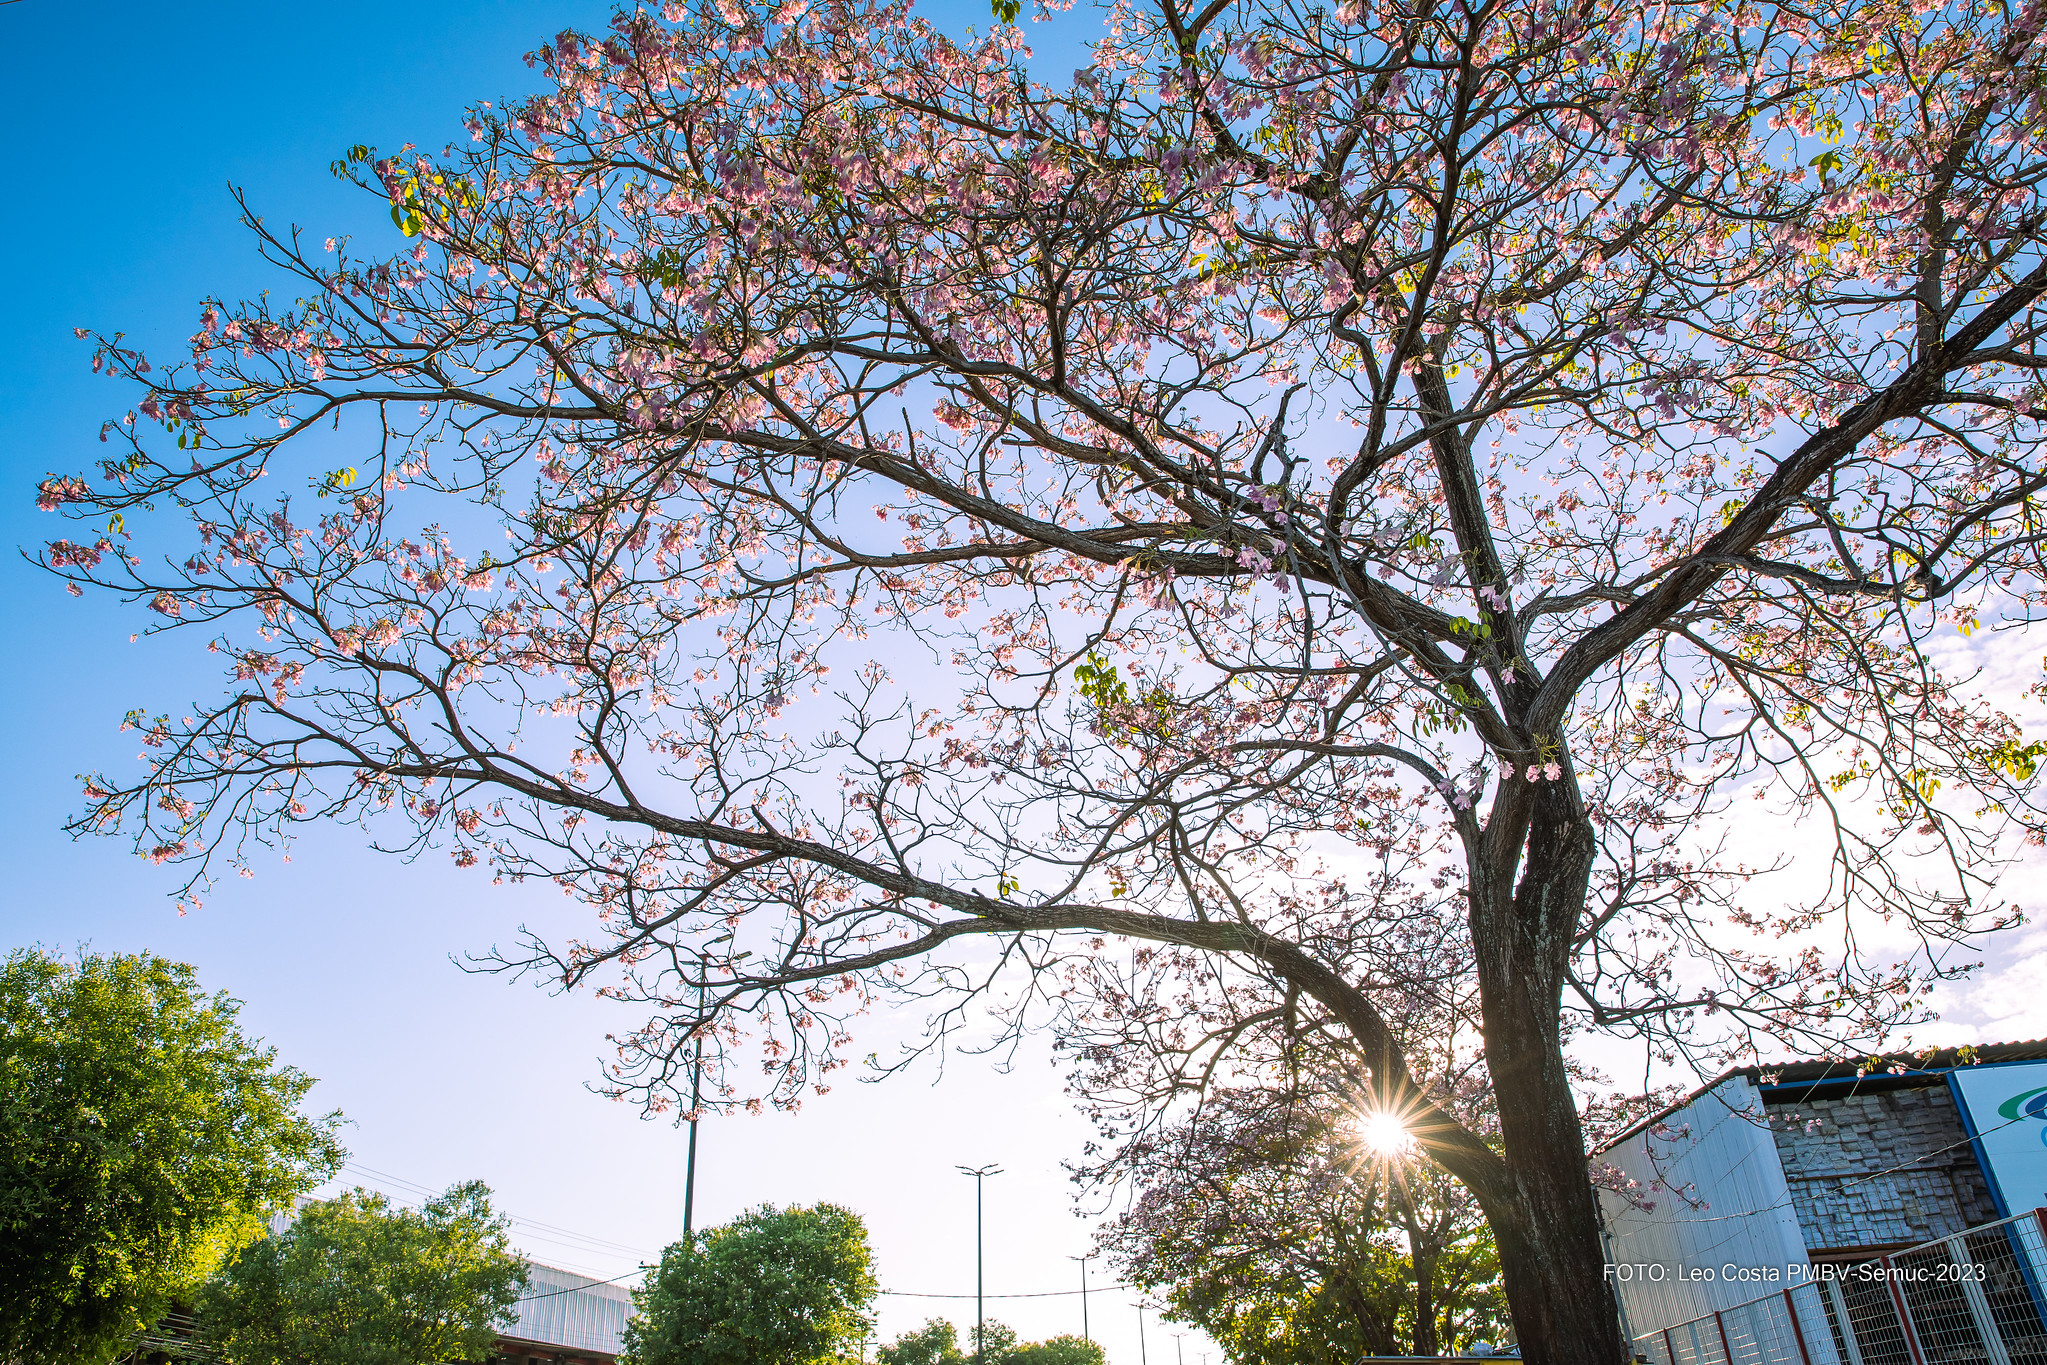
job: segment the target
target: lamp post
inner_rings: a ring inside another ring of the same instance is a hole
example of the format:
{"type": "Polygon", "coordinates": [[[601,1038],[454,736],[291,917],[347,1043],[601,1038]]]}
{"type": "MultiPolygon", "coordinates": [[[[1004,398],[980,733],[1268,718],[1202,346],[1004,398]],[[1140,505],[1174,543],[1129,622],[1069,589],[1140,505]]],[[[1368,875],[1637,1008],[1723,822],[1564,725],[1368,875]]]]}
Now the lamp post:
{"type": "MultiPolygon", "coordinates": [[[[693,1228],[693,1200],[698,1138],[698,1112],[700,1105],[700,1087],[703,1056],[702,1020],[709,969],[708,950],[732,941],[733,932],[729,930],[724,934],[710,941],[699,956],[699,977],[696,994],[697,1015],[699,1022],[693,1048],[688,1149],[686,1167],[684,1217],[684,1242],[689,1241],[693,1228]]],[[[730,960],[734,962],[752,954],[746,953],[730,960]]]]}
{"type": "Polygon", "coordinates": [[[1144,1324],[1144,1307],[1140,1299],[1137,1305],[1140,1341],[1140,1365],[1148,1365],[1148,1357],[1146,1346],[1144,1324]]]}
{"type": "Polygon", "coordinates": [[[1085,1340],[1092,1341],[1089,1328],[1088,1307],[1088,1284],[1086,1272],[1086,1265],[1092,1254],[1069,1258],[1079,1262],[1081,1269],[1081,1292],[1083,1312],[1083,1335],[1085,1340]]]}
{"type": "Polygon", "coordinates": [[[983,1182],[986,1177],[1003,1173],[999,1165],[992,1164],[973,1169],[962,1165],[956,1167],[961,1173],[976,1178],[976,1304],[975,1357],[976,1365],[985,1365],[983,1245],[983,1203],[982,1196],[983,1182]]]}
{"type": "MultiPolygon", "coordinates": [[[[698,1139],[698,1115],[703,1054],[703,1042],[700,1030],[695,1040],[691,1079],[690,1113],[685,1186],[684,1223],[684,1243],[690,1242],[693,1226],[693,1199],[698,1139]]],[[[702,1015],[703,991],[700,984],[698,992],[698,1015],[702,1015]]]]}
{"type": "Polygon", "coordinates": [[[685,1188],[684,1223],[684,1240],[687,1244],[691,1237],[693,1225],[693,1196],[697,1154],[698,1134],[697,1110],[699,1105],[702,1056],[702,1039],[696,1039],[692,1069],[691,1102],[685,1188]]]}

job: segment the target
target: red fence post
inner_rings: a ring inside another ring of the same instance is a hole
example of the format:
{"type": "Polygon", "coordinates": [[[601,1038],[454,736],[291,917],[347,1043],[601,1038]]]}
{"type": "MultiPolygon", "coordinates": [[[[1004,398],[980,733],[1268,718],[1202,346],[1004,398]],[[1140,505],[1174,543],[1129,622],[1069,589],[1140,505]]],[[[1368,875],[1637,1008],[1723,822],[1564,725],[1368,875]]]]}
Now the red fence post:
{"type": "Polygon", "coordinates": [[[1805,1342],[1791,1290],[1787,1288],[1782,1292],[1794,1337],[1803,1365],[1812,1365],[1811,1357],[1805,1342]]]}
{"type": "Polygon", "coordinates": [[[1878,1257],[1878,1262],[1885,1272],[1884,1282],[1893,1303],[1894,1310],[1914,1365],[1926,1365],[1925,1360],[1909,1310],[1895,1279],[1889,1272],[1894,1268],[1891,1256],[1878,1257]]]}

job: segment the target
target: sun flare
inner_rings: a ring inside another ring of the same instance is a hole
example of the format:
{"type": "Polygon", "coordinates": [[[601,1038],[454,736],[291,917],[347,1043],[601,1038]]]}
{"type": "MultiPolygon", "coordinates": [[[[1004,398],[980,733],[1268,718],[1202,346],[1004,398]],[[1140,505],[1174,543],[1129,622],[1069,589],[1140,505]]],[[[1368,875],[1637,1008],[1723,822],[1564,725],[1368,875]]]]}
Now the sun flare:
{"type": "Polygon", "coordinates": [[[1385,1110],[1365,1115],[1358,1128],[1360,1139],[1365,1147],[1381,1157],[1390,1158],[1404,1154],[1412,1145],[1412,1135],[1397,1115],[1385,1110]]]}

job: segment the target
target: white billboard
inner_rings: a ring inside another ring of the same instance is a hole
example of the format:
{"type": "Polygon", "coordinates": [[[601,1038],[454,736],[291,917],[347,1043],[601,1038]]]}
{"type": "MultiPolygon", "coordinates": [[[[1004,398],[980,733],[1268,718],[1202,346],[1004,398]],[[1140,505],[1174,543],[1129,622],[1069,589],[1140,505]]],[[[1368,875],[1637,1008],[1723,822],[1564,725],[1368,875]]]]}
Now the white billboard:
{"type": "Polygon", "coordinates": [[[2047,1206],[2047,1062],[2020,1062],[1957,1068],[1949,1072],[1950,1082],[2002,1213],[2009,1215],[2047,1206]]]}

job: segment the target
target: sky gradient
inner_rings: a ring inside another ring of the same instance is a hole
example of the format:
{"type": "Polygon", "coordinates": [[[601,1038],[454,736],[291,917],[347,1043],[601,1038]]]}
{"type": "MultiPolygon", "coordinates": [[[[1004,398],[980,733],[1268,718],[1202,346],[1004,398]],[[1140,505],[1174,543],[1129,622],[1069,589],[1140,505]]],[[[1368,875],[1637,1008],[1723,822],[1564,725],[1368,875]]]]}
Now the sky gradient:
{"type": "MultiPolygon", "coordinates": [[[[180,919],[167,896],[172,880],[113,841],[71,842],[60,825],[77,806],[76,773],[133,759],[117,723],[129,707],[174,708],[219,689],[198,637],[128,641],[143,619],[92,597],[79,602],[10,553],[0,571],[8,659],[0,680],[13,724],[0,803],[9,884],[0,893],[0,944],[154,951],[195,964],[204,983],[243,999],[245,1025],[319,1080],[312,1103],[348,1115],[349,1177],[401,1197],[476,1176],[490,1183],[535,1258],[608,1277],[627,1270],[681,1233],[683,1138],[675,1129],[589,1092],[606,1030],[629,1023],[615,1009],[460,970],[450,957],[510,940],[520,921],[563,923],[565,901],[495,892],[432,858],[414,867],[365,852],[358,830],[323,830],[250,880],[218,886],[202,910],[180,919]]],[[[126,331],[134,343],[168,353],[193,330],[201,296],[250,294],[274,282],[256,261],[228,190],[241,185],[268,221],[301,223],[317,236],[354,231],[364,251],[400,242],[379,206],[331,178],[326,165],[350,143],[434,145],[458,137],[463,106],[535,88],[521,55],[566,26],[600,26],[610,7],[581,0],[90,7],[27,0],[0,6],[0,118],[10,192],[0,213],[0,352],[9,381],[0,392],[0,535],[11,550],[56,533],[56,520],[33,509],[33,482],[47,472],[88,467],[100,422],[129,404],[118,386],[94,376],[74,326],[126,331]]],[[[1073,1290],[1088,1234],[1060,1165],[1087,1136],[1043,1050],[1004,1075],[975,1057],[879,1086],[845,1083],[796,1115],[708,1120],[702,1136],[697,1214],[700,1227],[760,1203],[842,1202],[867,1217],[888,1290],[972,1296],[974,1187],[953,1166],[997,1162],[1009,1172],[987,1183],[987,1278],[991,1294],[1073,1290]]],[[[1081,1328],[1081,1302],[1072,1294],[989,1304],[1028,1339],[1081,1328]]],[[[1140,1365],[1135,1312],[1127,1295],[1105,1292],[1090,1301],[1092,1326],[1116,1365],[1140,1365]]],[[[938,1313],[970,1322],[972,1299],[888,1297],[881,1305],[883,1339],[938,1313]]],[[[1148,1356],[1173,1361],[1171,1330],[1153,1325],[1148,1356]]],[[[950,27],[986,20],[986,12],[927,10],[950,27]]],[[[894,1021],[868,1042],[887,1051],[894,1021]]],[[[1208,1345],[1187,1341],[1190,1365],[1208,1345]]]]}
{"type": "MultiPolygon", "coordinates": [[[[10,780],[0,786],[8,884],[0,896],[0,943],[153,951],[194,963],[205,983],[245,1000],[245,1024],[320,1081],[314,1104],[347,1113],[352,1178],[400,1196],[474,1177],[492,1185],[535,1258],[606,1277],[624,1272],[680,1233],[683,1137],[589,1091],[607,1030],[633,1021],[596,1003],[460,970],[450,958],[510,941],[521,920],[551,927],[573,922],[576,907],[533,890],[493,891],[432,857],[414,866],[366,853],[357,830],[321,830],[253,879],[218,886],[201,911],[181,918],[171,908],[172,878],[110,841],[70,842],[59,827],[78,802],[75,774],[132,757],[116,724],[129,707],[171,708],[219,689],[197,636],[129,643],[142,618],[93,597],[78,602],[12,555],[0,570],[10,780]]],[[[302,223],[314,237],[353,231],[365,252],[399,241],[377,204],[332,180],[326,164],[351,143],[435,145],[457,136],[463,105],[533,88],[520,55],[562,27],[599,25],[609,7],[580,0],[435,0],[427,4],[111,6],[23,0],[0,6],[0,103],[9,194],[0,212],[0,354],[8,381],[0,390],[0,536],[28,547],[57,529],[32,507],[36,478],[89,465],[100,421],[126,408],[127,394],[92,374],[74,326],[121,330],[146,349],[173,350],[193,329],[201,296],[250,294],[269,283],[238,224],[228,185],[240,185],[270,221],[302,223]]],[[[757,1203],[841,1202],[867,1217],[879,1258],[884,1338],[937,1314],[972,1320],[974,1185],[953,1167],[1000,1162],[1008,1173],[988,1183],[987,1281],[991,1294],[1066,1293],[1089,1234],[1062,1169],[1087,1137],[1045,1049],[1033,1047],[1007,1071],[970,1055],[876,1087],[846,1082],[796,1115],[711,1120],[704,1126],[698,1223],[720,1222],[757,1203]]],[[[2042,938],[2029,930],[1998,945],[1985,981],[1953,995],[1939,1041],[1988,1041],[2045,1034],[2042,938]]],[[[1091,1326],[1115,1365],[1179,1365],[1172,1329],[1156,1324],[1142,1353],[1130,1296],[1105,1290],[1090,1303],[1091,1326]]],[[[991,1300],[991,1311],[1031,1339],[1082,1327],[1077,1296],[991,1300]]],[[[1076,65],[1079,11],[1040,49],[1047,74],[1076,65]]],[[[882,1019],[867,1044],[884,1052],[917,1021],[882,1019]]],[[[988,20],[976,6],[929,10],[949,26],[988,20]]],[[[1184,1361],[1198,1365],[1213,1346],[1190,1335],[1184,1361]]],[[[2028,669],[2038,649],[1992,661],[2028,669]]]]}

